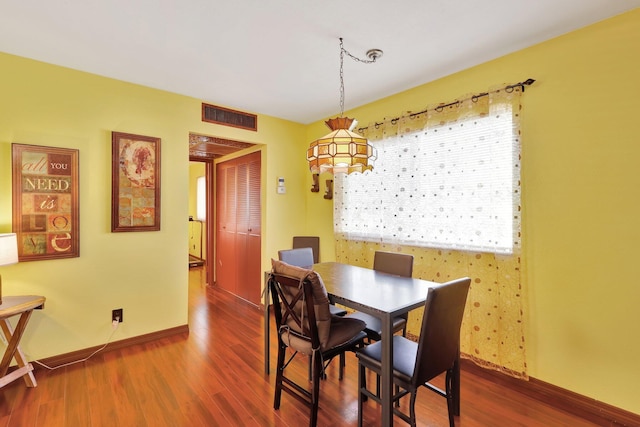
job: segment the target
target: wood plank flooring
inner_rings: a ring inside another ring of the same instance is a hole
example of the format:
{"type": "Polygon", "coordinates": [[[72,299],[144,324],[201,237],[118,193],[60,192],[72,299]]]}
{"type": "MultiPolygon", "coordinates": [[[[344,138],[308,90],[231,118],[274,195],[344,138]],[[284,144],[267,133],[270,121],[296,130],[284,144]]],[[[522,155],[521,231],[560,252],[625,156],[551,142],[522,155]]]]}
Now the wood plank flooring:
{"type": "MultiPolygon", "coordinates": [[[[215,289],[208,289],[203,282],[204,268],[190,269],[189,308],[189,333],[115,350],[102,352],[85,362],[51,371],[37,369],[38,388],[27,389],[21,379],[0,390],[0,427],[81,427],[242,426],[268,426],[299,427],[308,425],[308,409],[284,393],[281,408],[277,411],[272,408],[274,375],[266,376],[263,370],[263,320],[262,311],[215,289]]],[[[559,426],[590,427],[595,425],[463,370],[462,375],[461,416],[456,419],[456,426],[471,427],[559,426]]],[[[347,357],[347,376],[342,382],[337,380],[337,362],[330,366],[327,380],[322,382],[318,426],[357,426],[357,359],[350,353],[347,357]]],[[[418,426],[448,426],[445,399],[425,389],[419,392],[417,402],[418,426]]],[[[365,426],[379,426],[381,411],[372,401],[365,405],[365,426]]],[[[307,358],[298,358],[290,366],[303,381],[307,374],[307,358]]],[[[276,359],[276,345],[272,344],[271,354],[272,366],[276,359]]],[[[395,426],[407,425],[396,418],[395,426]]]]}

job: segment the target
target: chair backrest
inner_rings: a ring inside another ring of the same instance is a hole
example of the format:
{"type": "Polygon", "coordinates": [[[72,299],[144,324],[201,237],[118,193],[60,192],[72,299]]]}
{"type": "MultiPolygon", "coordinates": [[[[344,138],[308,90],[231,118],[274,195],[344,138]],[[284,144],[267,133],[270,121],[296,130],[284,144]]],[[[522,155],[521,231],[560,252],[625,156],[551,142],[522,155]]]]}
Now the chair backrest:
{"type": "Polygon", "coordinates": [[[315,327],[315,311],[313,307],[312,293],[309,281],[305,280],[301,281],[296,278],[271,273],[269,284],[273,302],[275,319],[279,337],[283,332],[287,334],[287,345],[291,346],[292,341],[303,342],[298,346],[303,347],[318,348],[320,343],[317,327],[315,327]]]}
{"type": "Polygon", "coordinates": [[[411,277],[413,270],[413,263],[414,259],[413,255],[393,252],[375,251],[374,258],[373,269],[379,271],[390,274],[407,277],[411,277]]]}
{"type": "Polygon", "coordinates": [[[313,253],[313,260],[315,264],[319,262],[319,236],[294,236],[293,241],[292,248],[296,249],[297,248],[311,248],[313,253]]]}
{"type": "Polygon", "coordinates": [[[310,349],[325,348],[329,339],[331,323],[328,294],[320,276],[316,271],[290,265],[284,262],[272,260],[273,269],[269,279],[270,290],[272,294],[276,324],[279,332],[286,327],[287,335],[282,337],[288,346],[292,347],[301,352],[310,354],[310,349]]]}
{"type": "Polygon", "coordinates": [[[283,250],[278,251],[279,260],[293,266],[310,268],[314,264],[313,253],[311,248],[307,247],[302,248],[283,250]]]}
{"type": "Polygon", "coordinates": [[[458,357],[461,325],[467,297],[471,282],[469,278],[460,278],[429,289],[425,305],[418,347],[418,354],[412,382],[417,386],[452,368],[458,357]]]}

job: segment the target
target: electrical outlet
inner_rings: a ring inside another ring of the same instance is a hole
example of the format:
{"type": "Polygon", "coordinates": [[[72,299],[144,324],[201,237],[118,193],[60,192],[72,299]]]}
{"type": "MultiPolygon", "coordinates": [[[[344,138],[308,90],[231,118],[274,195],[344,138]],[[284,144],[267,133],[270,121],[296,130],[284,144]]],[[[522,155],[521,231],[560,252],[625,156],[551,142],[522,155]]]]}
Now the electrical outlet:
{"type": "Polygon", "coordinates": [[[113,309],[112,312],[112,321],[124,322],[123,321],[123,309],[121,308],[119,309],[113,309]]]}

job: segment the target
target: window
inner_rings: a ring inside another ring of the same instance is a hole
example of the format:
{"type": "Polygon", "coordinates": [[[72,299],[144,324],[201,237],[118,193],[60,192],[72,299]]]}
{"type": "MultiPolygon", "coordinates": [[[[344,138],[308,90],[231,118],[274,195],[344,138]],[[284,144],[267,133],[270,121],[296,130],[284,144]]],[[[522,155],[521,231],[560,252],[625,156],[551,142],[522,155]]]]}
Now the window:
{"type": "Polygon", "coordinates": [[[335,232],[352,240],[375,241],[405,245],[501,253],[512,253],[519,240],[519,142],[516,116],[512,111],[511,104],[505,103],[485,114],[432,125],[427,120],[427,126],[402,134],[397,133],[372,142],[379,153],[373,171],[363,174],[335,175],[334,225],[335,232]]]}

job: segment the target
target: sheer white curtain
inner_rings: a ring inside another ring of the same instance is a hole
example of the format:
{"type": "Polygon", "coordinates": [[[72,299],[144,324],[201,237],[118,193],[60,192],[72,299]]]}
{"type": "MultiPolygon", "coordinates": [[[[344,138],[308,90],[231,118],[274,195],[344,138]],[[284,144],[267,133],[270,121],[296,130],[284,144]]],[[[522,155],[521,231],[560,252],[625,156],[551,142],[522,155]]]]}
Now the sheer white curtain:
{"type": "Polygon", "coordinates": [[[334,227],[337,234],[347,238],[376,242],[499,253],[511,253],[519,242],[516,237],[519,229],[519,162],[518,121],[510,102],[500,102],[494,95],[480,101],[465,100],[441,110],[433,108],[426,113],[377,126],[372,123],[373,132],[366,132],[379,154],[373,171],[363,174],[339,175],[335,177],[334,227]]]}
{"type": "MultiPolygon", "coordinates": [[[[510,90],[492,90],[481,96],[467,96],[446,106],[430,105],[424,112],[368,125],[364,134],[378,150],[378,156],[373,170],[362,174],[338,175],[334,176],[334,226],[338,261],[370,267],[374,250],[390,250],[412,253],[416,259],[413,276],[439,282],[463,276],[472,277],[472,285],[463,324],[461,351],[469,358],[484,366],[505,371],[515,376],[526,377],[523,318],[525,302],[520,280],[520,86],[510,90]]],[[[413,312],[409,325],[409,333],[419,334],[420,319],[413,312]]]]}

